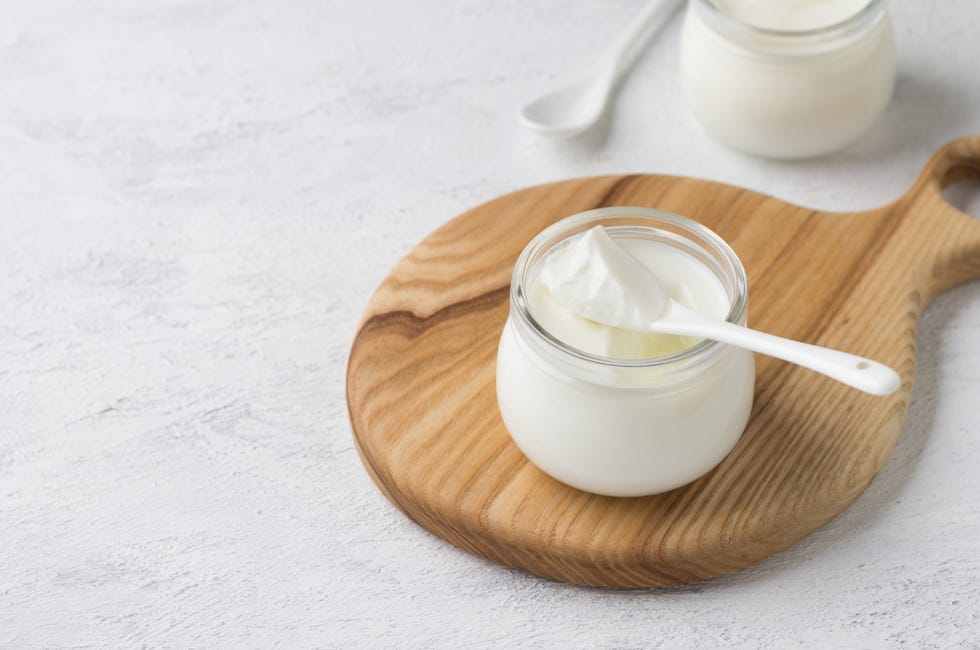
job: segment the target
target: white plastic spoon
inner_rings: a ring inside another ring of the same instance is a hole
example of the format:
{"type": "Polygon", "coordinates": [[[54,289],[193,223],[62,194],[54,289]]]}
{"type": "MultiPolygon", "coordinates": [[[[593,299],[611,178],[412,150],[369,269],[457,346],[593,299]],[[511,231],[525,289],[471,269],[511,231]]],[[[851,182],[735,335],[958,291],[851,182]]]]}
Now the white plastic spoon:
{"type": "Polygon", "coordinates": [[[680,6],[681,0],[653,0],[648,3],[623,34],[599,60],[590,72],[581,80],[547,94],[528,104],[520,111],[520,120],[528,128],[544,136],[558,138],[569,138],[583,132],[595,123],[603,113],[617,79],[628,66],[637,45],[641,44],[650,34],[649,27],[666,19],[680,6]]]}
{"type": "Polygon", "coordinates": [[[667,334],[696,336],[722,342],[776,357],[814,370],[850,386],[875,395],[888,395],[901,385],[900,375],[891,368],[875,361],[855,355],[779,337],[699,314],[671,299],[657,277],[642,263],[617,245],[600,225],[585,234],[541,275],[541,279],[559,302],[581,316],[612,327],[667,334]]]}

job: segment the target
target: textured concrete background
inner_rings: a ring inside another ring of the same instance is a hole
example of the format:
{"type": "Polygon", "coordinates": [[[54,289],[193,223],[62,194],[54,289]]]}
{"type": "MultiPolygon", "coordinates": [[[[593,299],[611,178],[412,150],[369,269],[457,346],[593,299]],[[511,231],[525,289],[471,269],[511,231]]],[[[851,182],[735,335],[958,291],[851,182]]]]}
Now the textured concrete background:
{"type": "Polygon", "coordinates": [[[980,282],[955,289],[931,307],[922,322],[919,375],[906,429],[891,462],[858,502],[830,525],[783,554],[737,574],[701,584],[652,592],[602,591],[549,582],[472,557],[425,533],[394,510],[369,481],[352,446],[343,390],[346,356],[360,310],[389,267],[424,235],[457,213],[507,190],[563,177],[616,172],[659,172],[695,175],[756,188],[816,208],[858,209],[889,201],[910,184],[930,152],[951,137],[980,132],[980,11],[975,0],[893,2],[901,69],[894,103],[876,129],[850,150],[819,160],[789,165],[747,158],[709,141],[677,98],[677,20],[645,52],[605,127],[572,143],[541,142],[517,127],[516,107],[593,59],[641,7],[641,0],[539,0],[384,2],[193,0],[0,1],[0,422],[0,647],[99,646],[554,647],[975,647],[980,634],[980,420],[980,282]]]}

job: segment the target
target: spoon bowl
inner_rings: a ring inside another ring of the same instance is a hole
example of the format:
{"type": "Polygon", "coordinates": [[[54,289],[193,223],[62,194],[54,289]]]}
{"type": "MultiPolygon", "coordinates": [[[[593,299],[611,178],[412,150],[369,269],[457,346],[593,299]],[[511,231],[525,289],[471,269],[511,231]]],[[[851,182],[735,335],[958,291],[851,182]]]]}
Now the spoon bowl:
{"type": "Polygon", "coordinates": [[[571,138],[585,131],[598,121],[608,104],[608,89],[599,77],[587,76],[574,83],[551,92],[526,105],[520,112],[519,119],[524,126],[542,136],[559,139],[571,138]]]}

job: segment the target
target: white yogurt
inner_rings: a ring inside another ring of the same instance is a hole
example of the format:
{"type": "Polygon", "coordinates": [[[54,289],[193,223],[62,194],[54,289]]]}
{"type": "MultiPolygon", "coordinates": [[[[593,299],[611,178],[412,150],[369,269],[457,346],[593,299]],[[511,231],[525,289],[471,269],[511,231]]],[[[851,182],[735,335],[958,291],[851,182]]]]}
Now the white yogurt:
{"type": "Polygon", "coordinates": [[[883,0],[690,0],[682,35],[681,52],[681,75],[683,91],[695,115],[714,136],[734,147],[750,153],[777,158],[798,158],[823,154],[842,148],[856,139],[881,115],[890,100],[895,76],[895,52],[890,22],[883,0]]]}
{"type": "Polygon", "coordinates": [[[611,220],[617,225],[609,230],[615,241],[640,267],[637,272],[655,274],[670,297],[705,314],[745,324],[745,273],[727,245],[711,233],[681,217],[643,208],[617,208],[591,211],[565,220],[540,234],[523,253],[514,272],[511,314],[500,341],[497,366],[497,392],[501,415],[512,437],[530,460],[557,479],[583,490],[614,496],[636,496],[670,490],[698,478],[723,459],[743,431],[751,407],[754,384],[752,353],[709,341],[609,327],[580,316],[577,305],[559,300],[547,285],[568,281],[596,297],[601,309],[620,310],[628,320],[633,314],[609,295],[629,299],[630,276],[591,282],[582,278],[596,279],[596,269],[610,269],[609,258],[581,259],[584,229],[611,220]]]}
{"type": "MultiPolygon", "coordinates": [[[[551,295],[562,306],[584,319],[628,330],[645,331],[652,322],[660,319],[668,305],[668,294],[655,273],[646,265],[627,251],[625,247],[615,243],[602,226],[595,227],[564,242],[545,258],[532,295],[543,293],[551,295]]],[[[538,311],[532,304],[532,312],[541,321],[538,311]]],[[[647,252],[648,247],[644,246],[642,252],[647,252]]],[[[673,249],[664,254],[673,254],[673,249]]],[[[650,246],[659,246],[651,242],[650,246]]]]}
{"type": "Polygon", "coordinates": [[[784,31],[804,31],[822,28],[842,22],[855,15],[867,6],[870,0],[715,0],[714,4],[724,13],[744,23],[765,29],[784,31]]]}
{"type": "Polygon", "coordinates": [[[711,270],[689,253],[663,242],[622,238],[614,243],[600,225],[564,242],[544,259],[541,270],[528,292],[531,315],[549,332],[567,344],[594,355],[626,359],[645,359],[677,353],[697,343],[699,338],[647,332],[645,327],[664,312],[668,296],[695,311],[724,320],[730,305],[729,296],[720,280],[711,270]],[[649,277],[655,278],[652,292],[649,277]],[[616,328],[601,323],[616,323],[616,328]]]}

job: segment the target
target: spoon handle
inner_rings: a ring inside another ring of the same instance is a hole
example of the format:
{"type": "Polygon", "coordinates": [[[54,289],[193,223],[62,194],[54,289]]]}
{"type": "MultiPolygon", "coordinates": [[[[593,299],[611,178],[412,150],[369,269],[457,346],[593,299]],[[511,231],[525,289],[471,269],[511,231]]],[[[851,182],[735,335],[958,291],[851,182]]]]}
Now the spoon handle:
{"type": "Polygon", "coordinates": [[[637,46],[645,42],[648,30],[653,24],[658,24],[670,17],[681,4],[681,0],[650,0],[632,21],[626,30],[602,55],[597,64],[597,69],[601,70],[606,82],[611,84],[616,78],[619,72],[627,68],[631,59],[640,51],[637,46]]]}
{"type": "Polygon", "coordinates": [[[650,331],[682,335],[695,335],[759,352],[809,368],[850,386],[875,395],[886,395],[895,391],[902,383],[899,374],[888,366],[860,356],[796,341],[761,332],[727,322],[707,317],[690,310],[671,300],[670,306],[665,316],[650,325],[650,331]]]}

